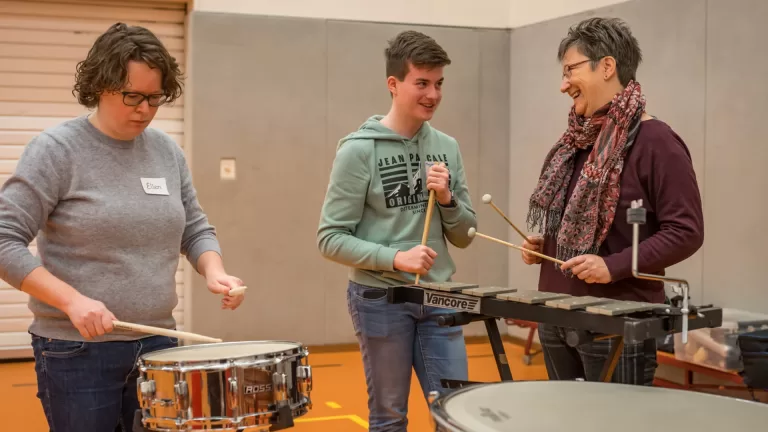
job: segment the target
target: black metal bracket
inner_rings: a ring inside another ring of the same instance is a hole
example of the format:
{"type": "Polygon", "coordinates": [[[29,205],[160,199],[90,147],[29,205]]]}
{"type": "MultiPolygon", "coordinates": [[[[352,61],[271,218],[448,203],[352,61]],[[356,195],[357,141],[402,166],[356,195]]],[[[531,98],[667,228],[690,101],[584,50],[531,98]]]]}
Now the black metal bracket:
{"type": "Polygon", "coordinates": [[[291,428],[294,426],[293,414],[290,406],[287,402],[279,407],[274,417],[275,423],[273,423],[269,430],[272,431],[276,431],[291,428]]]}
{"type": "Polygon", "coordinates": [[[500,374],[500,378],[505,381],[509,381],[513,380],[502,339],[496,323],[497,318],[464,312],[459,312],[437,316],[437,323],[442,326],[462,326],[477,321],[484,321],[496,364],[500,374]]]}

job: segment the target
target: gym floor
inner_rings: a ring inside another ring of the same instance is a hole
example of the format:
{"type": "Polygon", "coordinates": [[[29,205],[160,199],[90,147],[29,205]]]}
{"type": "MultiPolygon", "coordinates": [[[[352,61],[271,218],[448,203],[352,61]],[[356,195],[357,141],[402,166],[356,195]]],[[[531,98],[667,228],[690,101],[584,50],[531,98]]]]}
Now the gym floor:
{"type": "MultiPolygon", "coordinates": [[[[367,416],[367,395],[361,359],[356,346],[338,346],[334,347],[309,347],[314,383],[312,394],[313,407],[308,414],[297,419],[295,427],[289,430],[297,432],[325,431],[344,432],[356,432],[368,429],[367,416]]],[[[4,432],[48,432],[47,426],[36,393],[36,380],[33,361],[0,362],[0,429],[4,432]]],[[[471,338],[467,341],[470,381],[494,382],[500,380],[487,338],[471,338]]],[[[513,376],[517,380],[531,380],[548,379],[541,354],[534,354],[530,365],[525,365],[522,360],[524,350],[521,344],[510,338],[505,338],[504,345],[513,376]]],[[[419,384],[414,374],[409,401],[409,431],[431,431],[431,419],[419,384]]],[[[534,351],[541,349],[534,345],[534,351]]]]}

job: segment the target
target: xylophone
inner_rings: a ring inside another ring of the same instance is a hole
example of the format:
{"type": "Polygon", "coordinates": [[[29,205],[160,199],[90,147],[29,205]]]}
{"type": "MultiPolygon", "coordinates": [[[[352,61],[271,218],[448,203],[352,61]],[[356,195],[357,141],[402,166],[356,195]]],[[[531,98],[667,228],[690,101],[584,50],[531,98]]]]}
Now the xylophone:
{"type": "Polygon", "coordinates": [[[457,312],[438,317],[438,323],[447,326],[464,325],[476,321],[484,320],[502,380],[512,379],[495,319],[511,318],[572,328],[567,334],[567,343],[573,347],[594,340],[612,337],[620,337],[620,343],[614,345],[613,361],[603,372],[603,379],[609,382],[624,342],[641,342],[645,340],[683,331],[684,327],[690,330],[707,327],[716,327],[722,324],[722,309],[717,307],[692,307],[692,316],[685,316],[680,308],[670,305],[616,300],[586,296],[579,296],[530,290],[455,282],[436,283],[422,282],[413,284],[388,288],[388,302],[393,303],[412,303],[450,309],[457,312]]]}
{"type": "MultiPolygon", "coordinates": [[[[513,380],[495,319],[514,319],[554,325],[572,329],[566,333],[566,342],[573,347],[595,340],[618,338],[618,343],[614,344],[600,378],[609,383],[625,342],[636,343],[674,333],[682,333],[684,344],[687,340],[687,331],[708,327],[719,327],[722,323],[722,309],[711,305],[695,307],[688,304],[688,285],[686,280],[642,273],[637,268],[638,225],[645,223],[645,212],[641,201],[634,201],[627,213],[627,222],[633,224],[633,238],[632,273],[635,278],[655,280],[671,283],[682,296],[682,306],[610,299],[587,296],[572,296],[567,294],[457,282],[428,283],[422,282],[388,288],[388,303],[412,303],[450,309],[457,312],[438,317],[438,324],[447,326],[464,325],[474,321],[484,321],[502,380],[513,380]]],[[[520,250],[527,249],[478,233],[472,227],[469,231],[470,236],[477,235],[520,250]]],[[[525,237],[498,208],[493,206],[520,234],[525,237]]],[[[491,197],[487,195],[482,198],[485,203],[492,203],[491,197]]],[[[453,386],[454,382],[443,380],[445,385],[453,386]]],[[[550,261],[555,258],[540,255],[550,261]]]]}

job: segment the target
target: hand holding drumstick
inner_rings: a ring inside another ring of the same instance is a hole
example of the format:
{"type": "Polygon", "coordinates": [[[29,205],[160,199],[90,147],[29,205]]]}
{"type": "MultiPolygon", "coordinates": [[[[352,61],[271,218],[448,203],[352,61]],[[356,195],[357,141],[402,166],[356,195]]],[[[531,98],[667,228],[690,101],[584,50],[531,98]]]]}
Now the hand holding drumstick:
{"type": "Polygon", "coordinates": [[[417,253],[420,257],[429,267],[425,268],[425,272],[416,272],[415,284],[418,284],[422,273],[426,273],[432,265],[436,254],[432,249],[426,246],[435,200],[442,205],[449,205],[452,197],[449,186],[450,173],[443,163],[439,162],[431,166],[426,177],[426,187],[429,191],[429,196],[421,245],[421,249],[417,253]]]}
{"type": "Polygon", "coordinates": [[[217,275],[216,274],[206,278],[208,290],[215,294],[224,294],[224,295],[221,301],[221,309],[237,309],[244,299],[244,292],[247,287],[245,287],[242,280],[236,277],[225,274],[217,275]]]}

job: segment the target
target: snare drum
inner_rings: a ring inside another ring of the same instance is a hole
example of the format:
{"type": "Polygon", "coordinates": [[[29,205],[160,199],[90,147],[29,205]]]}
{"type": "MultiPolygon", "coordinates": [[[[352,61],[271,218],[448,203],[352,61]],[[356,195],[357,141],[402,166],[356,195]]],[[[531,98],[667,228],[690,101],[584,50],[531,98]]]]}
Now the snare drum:
{"type": "Polygon", "coordinates": [[[187,346],[161,350],[143,355],[139,360],[138,394],[143,427],[152,431],[221,430],[239,431],[264,428],[276,424],[292,424],[292,418],[306,414],[311,407],[310,394],[312,386],[311,368],[308,364],[308,351],[299,343],[283,341],[244,341],[187,346]]]}
{"type": "Polygon", "coordinates": [[[517,431],[558,432],[566,430],[572,432],[599,432],[603,431],[644,432],[661,428],[667,430],[710,432],[762,430],[768,422],[768,404],[696,392],[652,387],[596,382],[560,381],[507,381],[498,383],[472,385],[441,395],[430,395],[430,408],[436,432],[499,432],[517,431]]]}

